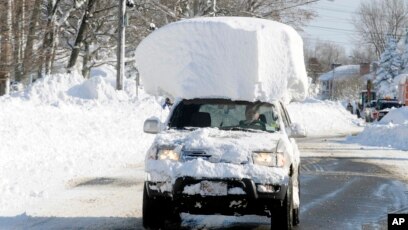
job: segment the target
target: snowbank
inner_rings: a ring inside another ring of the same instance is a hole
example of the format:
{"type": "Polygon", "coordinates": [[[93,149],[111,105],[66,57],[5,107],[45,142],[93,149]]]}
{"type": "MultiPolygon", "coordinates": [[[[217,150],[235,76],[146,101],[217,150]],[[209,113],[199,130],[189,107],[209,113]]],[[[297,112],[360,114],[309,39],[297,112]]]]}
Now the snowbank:
{"type": "Polygon", "coordinates": [[[293,28],[280,23],[262,19],[230,17],[223,17],[219,18],[202,18],[185,20],[170,24],[154,32],[141,42],[136,51],[136,61],[146,92],[155,95],[163,95],[182,98],[217,97],[253,101],[257,100],[268,101],[275,99],[293,100],[303,100],[307,92],[307,79],[303,57],[303,46],[302,39],[293,28]]]}
{"type": "Polygon", "coordinates": [[[145,119],[153,115],[165,118],[167,111],[162,112],[161,106],[156,99],[141,91],[136,101],[135,94],[135,85],[134,80],[125,80],[125,92],[117,92],[112,84],[115,74],[110,74],[105,67],[100,70],[98,75],[86,80],[76,74],[60,74],[46,77],[37,81],[26,91],[7,96],[0,97],[0,176],[0,216],[12,216],[24,213],[28,215],[35,215],[36,211],[43,208],[41,204],[50,202],[49,198],[54,198],[77,180],[81,180],[85,177],[109,177],[119,169],[126,168],[132,169],[143,162],[147,150],[153,140],[154,136],[143,133],[143,123],[145,119]]]}
{"type": "Polygon", "coordinates": [[[349,137],[347,140],[348,143],[358,143],[362,145],[373,146],[377,146],[389,148],[393,148],[408,151],[408,143],[407,139],[408,131],[408,124],[404,124],[398,125],[391,123],[387,124],[373,124],[365,128],[363,132],[358,135],[354,137],[349,137]]]}
{"type": "Polygon", "coordinates": [[[367,126],[362,133],[354,137],[349,137],[346,142],[353,143],[358,143],[362,145],[376,146],[399,149],[408,151],[408,143],[407,139],[408,133],[408,107],[404,107],[397,109],[392,109],[380,122],[367,126]]]}
{"type": "Polygon", "coordinates": [[[391,109],[387,115],[383,117],[379,123],[382,124],[386,124],[390,123],[397,124],[407,124],[408,122],[408,107],[400,107],[402,108],[395,109],[391,109]]]}
{"type": "Polygon", "coordinates": [[[307,132],[307,137],[320,136],[335,136],[353,134],[362,131],[362,121],[357,118],[356,115],[353,115],[342,106],[340,102],[327,101],[323,101],[312,99],[308,99],[303,102],[295,102],[288,105],[288,111],[292,121],[303,125],[307,132]]]}
{"type": "Polygon", "coordinates": [[[84,79],[81,75],[76,72],[69,74],[58,74],[47,76],[38,80],[24,91],[11,94],[11,97],[16,98],[20,98],[39,104],[45,104],[57,106],[64,104],[70,104],[109,103],[123,101],[136,101],[136,81],[129,79],[124,79],[124,91],[115,91],[116,79],[115,70],[108,66],[102,66],[93,70],[89,79],[84,79]]]}

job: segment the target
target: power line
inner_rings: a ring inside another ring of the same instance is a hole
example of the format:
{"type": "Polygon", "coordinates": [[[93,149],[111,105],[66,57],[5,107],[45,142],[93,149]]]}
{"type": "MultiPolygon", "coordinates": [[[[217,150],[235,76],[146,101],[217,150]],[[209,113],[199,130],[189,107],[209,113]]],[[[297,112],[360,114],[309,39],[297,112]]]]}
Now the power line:
{"type": "MultiPolygon", "coordinates": [[[[362,32],[355,30],[344,29],[332,27],[320,26],[316,26],[308,25],[310,26],[306,26],[309,27],[323,29],[331,30],[336,31],[340,31],[359,34],[362,32]]],[[[370,34],[383,35],[387,35],[387,33],[381,34],[383,33],[372,33],[370,34]]],[[[396,34],[396,36],[405,36],[405,34],[396,34]]]]}
{"type": "Polygon", "coordinates": [[[354,33],[358,33],[359,32],[354,30],[342,29],[333,27],[317,26],[309,25],[308,27],[323,29],[332,30],[339,31],[350,32],[354,33]]]}

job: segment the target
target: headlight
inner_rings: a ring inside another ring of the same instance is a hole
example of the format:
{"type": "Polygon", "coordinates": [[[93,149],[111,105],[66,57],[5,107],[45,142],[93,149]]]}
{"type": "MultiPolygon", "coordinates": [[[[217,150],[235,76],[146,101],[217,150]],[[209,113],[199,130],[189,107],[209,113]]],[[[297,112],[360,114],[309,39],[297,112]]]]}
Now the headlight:
{"type": "Polygon", "coordinates": [[[254,164],[267,166],[276,167],[283,167],[285,162],[285,159],[283,153],[263,152],[253,152],[253,156],[252,154],[254,164]]]}
{"type": "Polygon", "coordinates": [[[178,161],[179,159],[179,154],[175,151],[172,149],[159,149],[157,153],[157,159],[160,160],[164,160],[168,159],[169,160],[178,161]]]}

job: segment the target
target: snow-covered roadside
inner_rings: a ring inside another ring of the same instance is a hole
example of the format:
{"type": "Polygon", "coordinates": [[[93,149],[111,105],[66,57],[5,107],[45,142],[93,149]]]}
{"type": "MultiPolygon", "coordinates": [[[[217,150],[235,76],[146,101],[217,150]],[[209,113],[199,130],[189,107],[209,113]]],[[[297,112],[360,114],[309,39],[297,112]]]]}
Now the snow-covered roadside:
{"type": "Polygon", "coordinates": [[[288,105],[288,111],[292,121],[301,124],[306,129],[308,137],[329,136],[340,136],[353,134],[361,132],[364,127],[364,120],[358,119],[356,115],[353,115],[342,106],[340,102],[327,101],[323,101],[309,98],[302,102],[294,102],[288,105]]]}
{"type": "Polygon", "coordinates": [[[362,145],[377,146],[389,148],[393,148],[408,151],[408,107],[403,107],[398,109],[392,109],[380,122],[376,122],[366,127],[363,132],[356,136],[347,138],[347,142],[352,143],[358,143],[362,145]]]}
{"type": "MultiPolygon", "coordinates": [[[[128,91],[124,91],[123,95],[117,94],[113,87],[110,83],[112,79],[98,77],[85,81],[74,76],[62,75],[43,79],[26,92],[0,99],[0,179],[0,216],[7,216],[18,215],[25,212],[29,215],[37,203],[44,201],[64,190],[70,180],[82,177],[97,177],[106,176],[120,168],[143,162],[146,151],[154,137],[143,133],[143,123],[146,118],[152,115],[160,116],[162,109],[156,99],[141,92],[139,100],[135,99],[130,90],[133,82],[127,82],[128,91]],[[80,93],[71,93],[74,89],[82,86],[80,93]],[[88,100],[84,100],[84,95],[88,95],[88,100]],[[89,100],[90,95],[95,98],[89,100]]],[[[133,92],[136,92],[133,84],[133,92]]]]}

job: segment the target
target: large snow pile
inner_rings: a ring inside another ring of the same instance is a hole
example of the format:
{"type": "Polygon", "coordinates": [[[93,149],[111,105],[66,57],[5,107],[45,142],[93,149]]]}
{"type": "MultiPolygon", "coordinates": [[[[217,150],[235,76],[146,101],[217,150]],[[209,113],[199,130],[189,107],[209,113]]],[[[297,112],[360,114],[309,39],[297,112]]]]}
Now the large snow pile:
{"type": "Polygon", "coordinates": [[[303,102],[293,102],[288,105],[288,111],[292,121],[303,125],[307,132],[307,137],[320,136],[335,136],[353,134],[362,131],[362,120],[358,119],[356,115],[353,115],[342,106],[340,102],[326,101],[322,101],[314,99],[308,99],[303,102]]]}
{"type": "Polygon", "coordinates": [[[346,140],[351,143],[358,143],[363,145],[384,147],[393,148],[404,150],[408,150],[408,143],[407,139],[408,135],[408,107],[402,107],[398,109],[392,109],[380,122],[367,126],[362,133],[354,137],[350,137],[346,140]]]}
{"type": "MultiPolygon", "coordinates": [[[[71,182],[84,177],[106,177],[122,168],[131,168],[144,161],[145,153],[153,140],[154,136],[143,133],[143,123],[146,118],[153,115],[160,117],[162,112],[161,107],[157,100],[142,91],[137,101],[135,97],[135,80],[125,80],[125,92],[117,92],[112,84],[115,74],[93,76],[90,80],[85,80],[76,74],[51,75],[38,81],[24,92],[6,96],[0,97],[0,195],[0,216],[10,216],[19,215],[25,212],[29,215],[35,215],[36,210],[41,210],[42,206],[38,205],[56,196],[69,186],[71,182]]],[[[102,67],[99,72],[109,72],[106,67],[102,67]]],[[[163,111],[163,118],[167,114],[163,111]]]]}
{"type": "Polygon", "coordinates": [[[141,42],[136,52],[136,59],[139,72],[147,93],[155,95],[164,95],[176,98],[218,97],[252,101],[258,100],[267,101],[274,99],[293,100],[303,100],[307,92],[307,79],[303,56],[303,43],[301,38],[293,28],[280,23],[262,19],[231,17],[202,18],[185,20],[170,24],[154,32],[141,42]]]}
{"type": "Polygon", "coordinates": [[[82,76],[75,72],[68,74],[58,74],[45,77],[37,81],[25,91],[12,94],[12,97],[21,97],[33,102],[40,104],[50,104],[54,105],[63,104],[101,103],[116,101],[127,101],[136,99],[136,82],[128,79],[125,82],[123,91],[116,91],[115,88],[116,81],[115,74],[111,74],[115,71],[109,66],[101,66],[103,67],[95,68],[91,73],[92,78],[84,80],[82,76]]]}
{"type": "Polygon", "coordinates": [[[408,124],[408,107],[400,107],[402,108],[395,109],[391,109],[387,115],[383,117],[379,123],[382,124],[386,124],[390,123],[402,125],[400,124],[408,124]]]}

